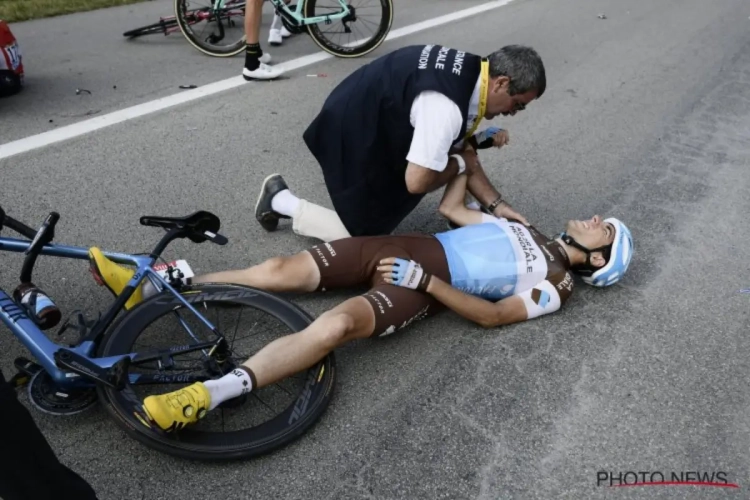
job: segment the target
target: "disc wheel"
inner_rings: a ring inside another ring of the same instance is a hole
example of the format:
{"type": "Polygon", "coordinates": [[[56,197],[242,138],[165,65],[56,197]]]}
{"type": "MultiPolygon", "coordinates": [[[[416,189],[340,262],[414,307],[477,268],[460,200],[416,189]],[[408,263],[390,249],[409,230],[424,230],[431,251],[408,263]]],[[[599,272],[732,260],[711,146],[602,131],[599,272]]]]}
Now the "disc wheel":
{"type": "MultiPolygon", "coordinates": [[[[356,7],[350,2],[348,6],[352,11],[348,17],[328,23],[311,24],[307,26],[310,36],[321,49],[338,57],[347,58],[361,57],[371,52],[380,46],[385,40],[391,28],[393,20],[393,5],[392,0],[356,0],[356,7]]],[[[341,11],[341,3],[337,0],[307,0],[304,9],[305,17],[310,17],[330,15],[341,11]]]]}
{"type": "MultiPolygon", "coordinates": [[[[132,403],[127,394],[106,386],[97,387],[101,402],[120,427],[129,435],[148,446],[168,454],[189,459],[218,461],[250,458],[272,451],[298,438],[318,420],[329,404],[335,380],[335,359],[332,352],[310,368],[278,383],[253,390],[248,394],[225,402],[197,423],[175,432],[163,433],[146,428],[132,412],[132,403]]],[[[201,284],[183,288],[181,294],[224,335],[231,354],[220,359],[213,352],[196,351],[172,355],[142,364],[134,361],[129,368],[130,388],[140,403],[149,394],[163,394],[188,385],[188,377],[199,377],[203,380],[220,378],[274,339],[306,328],[312,321],[309,315],[295,305],[267,292],[237,285],[201,284]],[[166,377],[173,377],[169,383],[162,383],[166,377]]],[[[101,357],[164,349],[178,350],[182,346],[215,339],[215,334],[174,296],[161,293],[135,307],[119,322],[102,342],[99,353],[101,357]]]]}
{"type": "Polygon", "coordinates": [[[232,57],[244,51],[246,39],[244,29],[245,2],[237,0],[227,0],[223,8],[218,11],[214,11],[213,6],[216,0],[174,0],[175,17],[182,33],[190,44],[200,52],[213,57],[232,57]]]}

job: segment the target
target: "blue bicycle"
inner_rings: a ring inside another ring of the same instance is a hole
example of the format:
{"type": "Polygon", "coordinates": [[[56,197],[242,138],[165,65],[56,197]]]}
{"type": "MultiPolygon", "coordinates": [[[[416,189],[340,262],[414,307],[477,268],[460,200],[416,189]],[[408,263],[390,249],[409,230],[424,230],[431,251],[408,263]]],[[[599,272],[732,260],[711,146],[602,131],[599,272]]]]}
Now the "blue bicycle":
{"type": "Polygon", "coordinates": [[[0,251],[25,254],[19,285],[12,297],[0,288],[0,319],[31,353],[35,361],[19,358],[15,361],[19,372],[14,379],[21,386],[28,385],[29,400],[38,410],[57,415],[74,415],[93,406],[98,400],[123,431],[147,446],[174,456],[200,460],[228,460],[252,457],[272,451],[298,438],[318,420],[330,401],[335,378],[335,363],[333,353],[306,371],[267,388],[227,401],[196,425],[171,434],[151,426],[141,408],[142,391],[169,392],[172,384],[184,385],[220,377],[232,370],[270,340],[261,340],[252,347],[240,343],[258,341],[261,336],[275,336],[301,331],[313,320],[303,309],[273,294],[250,287],[217,283],[184,285],[177,268],[166,262],[166,273],[160,274],[154,267],[168,245],[177,238],[187,238],[196,243],[208,241],[224,246],[228,239],[218,233],[221,220],[211,212],[199,211],[185,217],[142,216],[139,223],[167,231],[150,254],[102,253],[118,264],[136,266],[134,275],[103,316],[90,321],[79,311],[73,311],[56,333],[78,332],[76,340],[68,344],[53,341],[43,332],[56,326],[61,317],[53,302],[32,282],[32,271],[39,255],[70,259],[89,260],[89,249],[52,243],[59,214],[51,212],[37,231],[9,216],[0,207],[0,230],[12,229],[29,240],[0,237],[0,251]],[[147,278],[158,292],[127,310],[127,301],[147,278]],[[229,320],[218,317],[227,312],[229,320]]]}

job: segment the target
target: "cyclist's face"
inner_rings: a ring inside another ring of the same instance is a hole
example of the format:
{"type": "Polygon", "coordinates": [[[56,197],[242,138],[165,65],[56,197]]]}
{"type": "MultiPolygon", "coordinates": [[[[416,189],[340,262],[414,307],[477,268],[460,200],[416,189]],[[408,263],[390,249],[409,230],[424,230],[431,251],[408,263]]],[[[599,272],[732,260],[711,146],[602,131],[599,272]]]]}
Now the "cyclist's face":
{"type": "Polygon", "coordinates": [[[512,116],[525,109],[527,105],[537,97],[537,91],[531,91],[521,94],[509,95],[509,88],[510,80],[506,77],[502,76],[490,80],[490,85],[488,93],[487,108],[485,115],[485,119],[493,119],[501,114],[504,116],[512,116]]]}
{"type": "Polygon", "coordinates": [[[615,228],[609,223],[605,223],[600,216],[596,215],[587,220],[572,220],[567,223],[566,228],[566,232],[579,243],[587,248],[597,248],[611,244],[614,240],[615,234],[615,228]]]}

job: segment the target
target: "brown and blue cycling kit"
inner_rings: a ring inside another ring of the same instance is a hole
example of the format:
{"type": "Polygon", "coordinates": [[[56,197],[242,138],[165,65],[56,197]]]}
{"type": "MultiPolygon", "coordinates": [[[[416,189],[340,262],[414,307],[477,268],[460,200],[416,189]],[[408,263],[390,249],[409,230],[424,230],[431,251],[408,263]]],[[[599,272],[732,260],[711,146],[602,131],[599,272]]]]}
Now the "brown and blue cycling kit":
{"type": "Polygon", "coordinates": [[[545,236],[532,227],[502,219],[495,219],[484,223],[472,225],[433,235],[415,234],[348,238],[313,246],[309,251],[319,267],[321,279],[319,291],[367,285],[371,287],[363,296],[372,306],[377,318],[373,335],[380,336],[390,334],[407,326],[411,323],[442,311],[446,308],[429,294],[384,282],[381,274],[376,269],[380,260],[391,256],[418,262],[426,272],[438,277],[458,290],[495,302],[514,295],[523,298],[529,319],[556,311],[564,304],[572,293],[573,280],[567,255],[558,242],[545,236]]]}

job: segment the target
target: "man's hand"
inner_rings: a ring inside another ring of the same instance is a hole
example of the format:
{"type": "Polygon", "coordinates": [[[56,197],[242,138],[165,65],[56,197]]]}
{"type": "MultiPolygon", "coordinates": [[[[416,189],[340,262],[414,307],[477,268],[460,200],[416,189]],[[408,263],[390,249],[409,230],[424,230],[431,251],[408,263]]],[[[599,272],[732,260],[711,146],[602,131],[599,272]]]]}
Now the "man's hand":
{"type": "Polygon", "coordinates": [[[507,130],[495,126],[491,126],[486,129],[472,136],[468,142],[475,149],[487,149],[493,147],[500,148],[508,144],[509,144],[509,134],[507,130]]]}
{"type": "Polygon", "coordinates": [[[508,144],[509,144],[509,135],[508,131],[503,129],[499,129],[499,130],[493,137],[493,147],[500,148],[508,144]]]}
{"type": "Polygon", "coordinates": [[[528,227],[529,224],[526,218],[514,210],[507,202],[503,201],[496,209],[495,207],[494,215],[500,218],[512,219],[517,220],[528,227]]]}

